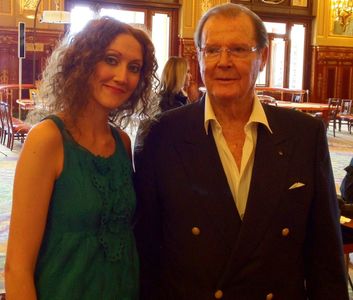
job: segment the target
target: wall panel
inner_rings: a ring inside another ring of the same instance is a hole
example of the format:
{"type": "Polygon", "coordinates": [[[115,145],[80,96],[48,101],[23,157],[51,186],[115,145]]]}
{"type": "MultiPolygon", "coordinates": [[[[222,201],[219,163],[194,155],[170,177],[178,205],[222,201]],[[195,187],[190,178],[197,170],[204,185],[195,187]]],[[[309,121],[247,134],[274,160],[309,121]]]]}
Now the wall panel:
{"type": "Polygon", "coordinates": [[[328,97],[348,98],[353,99],[353,48],[347,47],[320,46],[316,46],[312,47],[313,56],[311,78],[311,101],[318,102],[326,102],[328,97]]]}
{"type": "MultiPolygon", "coordinates": [[[[36,79],[38,78],[45,64],[46,59],[51,53],[58,41],[62,35],[62,31],[39,30],[41,31],[37,31],[36,44],[36,55],[34,55],[33,48],[33,38],[31,33],[26,34],[26,57],[22,61],[23,83],[33,83],[33,59],[35,59],[36,67],[36,79]]],[[[18,71],[19,61],[17,54],[17,29],[0,27],[0,73],[1,83],[18,83],[19,69],[18,71]]]]}

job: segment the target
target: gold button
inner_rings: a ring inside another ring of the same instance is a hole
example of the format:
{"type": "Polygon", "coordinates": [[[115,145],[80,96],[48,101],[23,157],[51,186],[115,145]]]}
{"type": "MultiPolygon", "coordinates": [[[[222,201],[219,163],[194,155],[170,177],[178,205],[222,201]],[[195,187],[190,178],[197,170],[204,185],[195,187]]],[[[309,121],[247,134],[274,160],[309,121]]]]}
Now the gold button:
{"type": "Polygon", "coordinates": [[[197,227],[193,227],[191,231],[192,231],[192,234],[196,236],[200,234],[200,229],[197,227]]]}
{"type": "Polygon", "coordinates": [[[214,295],[215,298],[217,299],[221,299],[223,296],[223,291],[221,290],[217,290],[214,295]]]}
{"type": "Polygon", "coordinates": [[[289,234],[289,228],[286,228],[282,229],[282,236],[288,236],[289,234]]]}
{"type": "Polygon", "coordinates": [[[273,293],[270,293],[266,295],[266,300],[272,300],[274,297],[273,293]]]}

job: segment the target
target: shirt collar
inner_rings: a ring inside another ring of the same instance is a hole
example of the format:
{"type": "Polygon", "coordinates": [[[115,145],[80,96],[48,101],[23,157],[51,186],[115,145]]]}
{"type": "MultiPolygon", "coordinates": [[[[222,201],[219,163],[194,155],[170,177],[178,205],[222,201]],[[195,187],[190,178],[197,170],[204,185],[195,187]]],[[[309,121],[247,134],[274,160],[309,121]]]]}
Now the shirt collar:
{"type": "MultiPolygon", "coordinates": [[[[261,103],[256,94],[255,93],[254,100],[251,114],[247,123],[245,127],[251,126],[249,125],[255,123],[260,123],[267,127],[269,131],[270,131],[272,135],[273,133],[269,125],[265,112],[261,103]]],[[[219,125],[219,123],[216,117],[209,98],[207,93],[206,92],[205,101],[204,127],[207,135],[208,133],[208,129],[211,122],[214,122],[219,125]]]]}

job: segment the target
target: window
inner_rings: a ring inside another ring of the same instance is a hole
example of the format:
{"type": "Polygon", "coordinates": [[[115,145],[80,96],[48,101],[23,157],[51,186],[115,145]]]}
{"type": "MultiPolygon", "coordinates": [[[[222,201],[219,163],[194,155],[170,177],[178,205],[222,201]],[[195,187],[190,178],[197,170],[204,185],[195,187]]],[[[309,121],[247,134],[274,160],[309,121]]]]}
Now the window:
{"type": "MultiPolygon", "coordinates": [[[[154,44],[158,63],[159,66],[164,66],[169,57],[169,50],[170,28],[170,19],[168,14],[162,13],[157,13],[152,16],[152,40],[154,44]]],[[[163,68],[159,67],[157,72],[160,77],[163,68]]]]}
{"type": "Polygon", "coordinates": [[[95,17],[95,15],[93,11],[88,7],[84,6],[75,6],[71,11],[71,19],[70,28],[69,30],[71,34],[74,34],[78,32],[85,26],[87,22],[95,17]]]}
{"type": "Polygon", "coordinates": [[[289,88],[294,89],[302,89],[303,82],[304,62],[304,55],[305,33],[305,27],[301,24],[294,24],[291,29],[291,42],[290,63],[289,84],[289,88]]]}
{"type": "Polygon", "coordinates": [[[269,37],[269,57],[266,68],[260,73],[257,81],[257,85],[262,86],[266,86],[282,88],[282,87],[294,89],[303,89],[304,81],[304,66],[306,34],[307,34],[305,23],[295,22],[272,22],[264,21],[269,37]]]}

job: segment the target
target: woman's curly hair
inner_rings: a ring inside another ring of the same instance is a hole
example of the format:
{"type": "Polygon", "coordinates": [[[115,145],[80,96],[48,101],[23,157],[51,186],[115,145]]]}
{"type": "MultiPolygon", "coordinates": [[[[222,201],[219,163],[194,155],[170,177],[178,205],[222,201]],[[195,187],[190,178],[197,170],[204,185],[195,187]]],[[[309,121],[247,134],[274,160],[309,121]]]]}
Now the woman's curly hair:
{"type": "Polygon", "coordinates": [[[156,71],[158,66],[155,56],[155,50],[151,40],[147,33],[141,29],[136,28],[109,17],[104,17],[90,21],[84,29],[72,37],[66,36],[60,44],[53,52],[42,75],[42,80],[40,84],[40,95],[45,103],[47,103],[51,112],[63,112],[69,114],[73,121],[79,113],[87,104],[92,92],[88,85],[90,76],[94,73],[97,63],[104,58],[106,49],[119,34],[129,34],[135,38],[141,46],[143,57],[143,64],[138,84],[135,90],[127,101],[110,113],[109,121],[123,127],[128,124],[129,118],[132,114],[136,113],[141,116],[147,115],[148,111],[151,91],[158,82],[156,71]]]}

